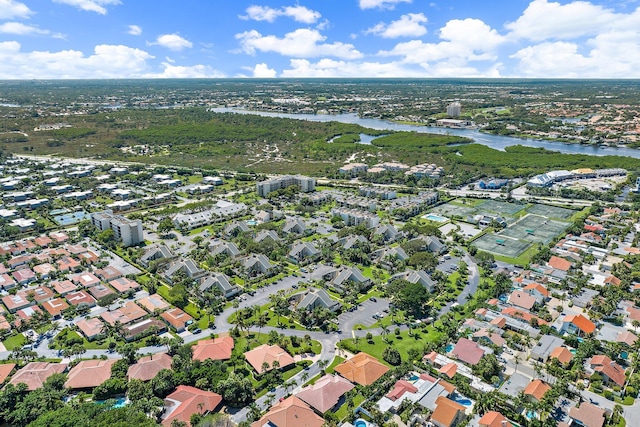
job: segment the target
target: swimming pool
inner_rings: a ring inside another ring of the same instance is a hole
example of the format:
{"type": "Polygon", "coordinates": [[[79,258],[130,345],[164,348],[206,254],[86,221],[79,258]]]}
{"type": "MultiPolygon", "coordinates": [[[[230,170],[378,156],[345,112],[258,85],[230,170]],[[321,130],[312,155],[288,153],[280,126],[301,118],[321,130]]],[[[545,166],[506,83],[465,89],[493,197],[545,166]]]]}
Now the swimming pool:
{"type": "Polygon", "coordinates": [[[123,408],[127,403],[127,398],[125,397],[121,397],[112,399],[104,400],[98,400],[94,402],[97,404],[105,404],[108,402],[114,402],[112,406],[110,407],[113,409],[123,408]]]}
{"type": "Polygon", "coordinates": [[[435,214],[430,214],[432,213],[422,216],[423,219],[431,220],[430,221],[438,222],[442,223],[443,222],[447,222],[449,219],[445,217],[440,216],[435,214]]]}
{"type": "Polygon", "coordinates": [[[411,375],[413,376],[409,377],[408,381],[413,382],[417,381],[420,378],[416,375],[411,375]]]}
{"type": "Polygon", "coordinates": [[[473,403],[470,399],[462,397],[457,397],[453,400],[456,402],[466,407],[471,407],[473,403]]]}
{"type": "Polygon", "coordinates": [[[367,427],[368,425],[368,423],[363,419],[356,419],[354,422],[354,427],[367,427]]]}
{"type": "Polygon", "coordinates": [[[445,352],[447,353],[451,352],[454,348],[454,345],[450,344],[448,344],[445,348],[445,352]]]}
{"type": "Polygon", "coordinates": [[[248,220],[246,221],[247,225],[255,226],[257,223],[257,221],[253,220],[248,220]]]}

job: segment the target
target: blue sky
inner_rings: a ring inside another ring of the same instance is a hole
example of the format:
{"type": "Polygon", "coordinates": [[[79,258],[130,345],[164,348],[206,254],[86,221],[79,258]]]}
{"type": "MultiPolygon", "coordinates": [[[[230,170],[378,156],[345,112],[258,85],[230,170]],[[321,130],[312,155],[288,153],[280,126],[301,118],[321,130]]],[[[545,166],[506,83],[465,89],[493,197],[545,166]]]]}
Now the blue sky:
{"type": "Polygon", "coordinates": [[[640,78],[640,0],[594,0],[590,1],[538,0],[299,0],[0,0],[0,79],[222,77],[433,77],[640,78]]]}

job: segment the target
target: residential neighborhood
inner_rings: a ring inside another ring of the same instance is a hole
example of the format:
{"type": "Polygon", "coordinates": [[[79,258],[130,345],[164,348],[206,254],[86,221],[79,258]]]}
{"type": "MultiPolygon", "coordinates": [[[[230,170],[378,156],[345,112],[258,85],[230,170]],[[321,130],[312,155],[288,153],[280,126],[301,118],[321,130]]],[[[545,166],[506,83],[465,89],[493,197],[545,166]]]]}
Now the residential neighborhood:
{"type": "MultiPolygon", "coordinates": [[[[4,395],[23,401],[27,393],[62,393],[68,403],[87,401],[142,411],[149,420],[169,427],[193,425],[209,417],[244,426],[493,426],[624,426],[640,416],[637,330],[640,325],[640,224],[637,212],[626,205],[555,203],[510,198],[502,192],[486,198],[455,195],[442,189],[424,192],[401,186],[359,185],[346,167],[347,180],[321,182],[299,175],[241,181],[232,175],[219,176],[189,169],[103,163],[83,165],[66,160],[8,157],[0,167],[3,202],[0,224],[0,301],[0,377],[4,395]]],[[[0,408],[9,425],[26,426],[13,408],[0,408]]]]}

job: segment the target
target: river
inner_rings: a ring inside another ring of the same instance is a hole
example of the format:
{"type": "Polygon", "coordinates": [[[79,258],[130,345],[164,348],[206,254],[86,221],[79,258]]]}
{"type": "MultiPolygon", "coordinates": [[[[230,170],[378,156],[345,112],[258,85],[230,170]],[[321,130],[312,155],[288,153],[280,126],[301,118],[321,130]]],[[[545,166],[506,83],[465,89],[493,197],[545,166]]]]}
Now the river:
{"type": "Polygon", "coordinates": [[[292,114],[246,110],[235,108],[222,107],[210,109],[217,113],[226,113],[251,114],[269,117],[286,118],[319,122],[328,122],[333,121],[360,125],[364,127],[378,130],[411,131],[422,133],[448,134],[470,138],[477,143],[502,151],[507,147],[517,145],[541,148],[562,153],[601,156],[610,155],[640,158],[640,150],[624,147],[603,147],[594,145],[572,144],[534,139],[527,139],[483,133],[477,130],[465,129],[456,129],[395,123],[385,120],[370,118],[360,118],[355,113],[334,115],[292,114]]]}

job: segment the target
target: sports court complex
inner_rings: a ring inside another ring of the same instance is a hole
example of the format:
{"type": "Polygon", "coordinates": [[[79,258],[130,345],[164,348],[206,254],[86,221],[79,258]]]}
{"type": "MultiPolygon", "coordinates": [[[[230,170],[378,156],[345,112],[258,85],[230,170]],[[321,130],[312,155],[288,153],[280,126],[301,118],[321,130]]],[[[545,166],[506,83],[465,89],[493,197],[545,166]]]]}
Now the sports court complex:
{"type": "Polygon", "coordinates": [[[485,215],[494,216],[499,215],[504,218],[508,226],[499,232],[485,234],[473,241],[474,245],[480,250],[515,259],[534,244],[547,244],[570,226],[569,220],[576,211],[564,208],[540,204],[529,205],[492,200],[488,200],[472,206],[464,206],[457,203],[449,203],[437,207],[431,211],[438,215],[461,218],[465,221],[472,222],[475,215],[485,215]]]}

